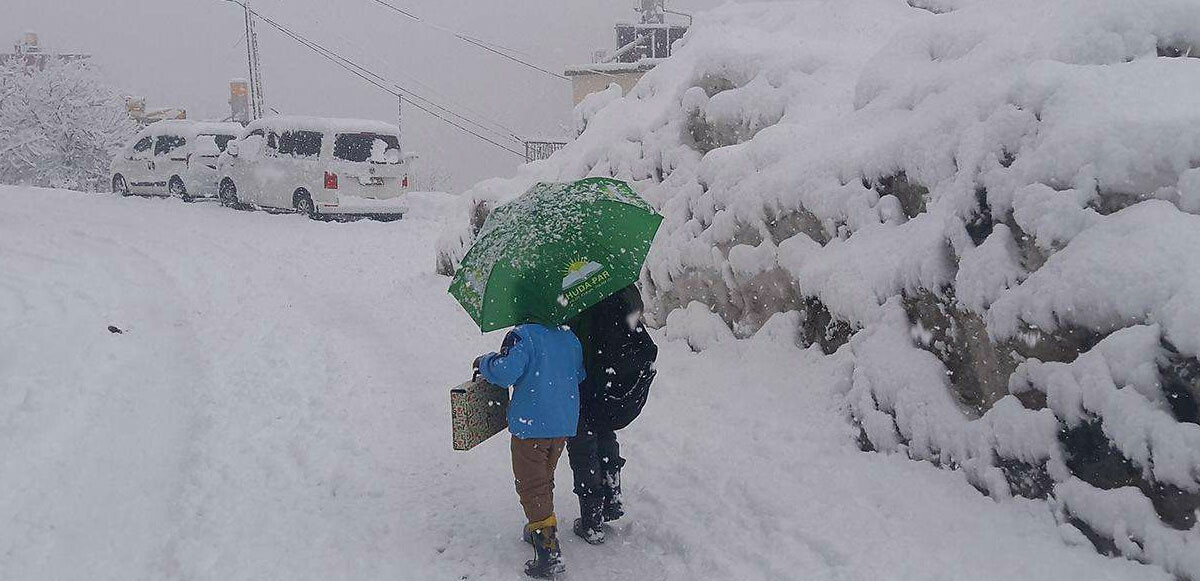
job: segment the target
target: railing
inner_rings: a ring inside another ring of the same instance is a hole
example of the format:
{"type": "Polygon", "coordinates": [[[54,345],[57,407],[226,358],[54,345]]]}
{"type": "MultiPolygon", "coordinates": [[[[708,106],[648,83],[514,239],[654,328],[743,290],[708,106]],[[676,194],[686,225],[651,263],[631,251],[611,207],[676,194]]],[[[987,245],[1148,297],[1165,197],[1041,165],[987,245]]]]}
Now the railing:
{"type": "Polygon", "coordinates": [[[526,163],[547,159],[566,145],[566,142],[551,142],[530,141],[525,142],[526,154],[525,152],[526,163]]]}

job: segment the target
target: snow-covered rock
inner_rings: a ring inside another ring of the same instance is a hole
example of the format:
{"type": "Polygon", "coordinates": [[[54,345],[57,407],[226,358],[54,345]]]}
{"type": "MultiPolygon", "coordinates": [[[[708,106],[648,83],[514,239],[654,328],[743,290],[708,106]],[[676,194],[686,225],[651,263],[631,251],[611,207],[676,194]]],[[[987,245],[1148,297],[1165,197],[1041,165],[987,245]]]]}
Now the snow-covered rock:
{"type": "Polygon", "coordinates": [[[732,332],[719,317],[711,311],[710,307],[695,300],[685,308],[674,311],[668,316],[668,323],[666,335],[668,339],[685,341],[692,350],[699,352],[736,339],[732,332]]]}
{"type": "MultiPolygon", "coordinates": [[[[684,337],[711,308],[737,336],[750,336],[776,313],[798,311],[799,341],[817,345],[852,369],[843,391],[864,448],[910,455],[962,470],[976,487],[997,497],[1056,498],[1061,523],[1105,551],[1161,565],[1182,578],[1200,579],[1194,556],[1200,473],[1193,450],[1200,394],[1200,149],[1200,58],[1200,17],[1193,0],[862,0],[802,0],[727,6],[699,17],[674,57],[647,74],[627,96],[603,95],[589,101],[583,134],[551,159],[524,167],[514,180],[485,182],[469,192],[471,213],[519,194],[532,182],[611,176],[631,182],[666,217],[642,279],[650,318],[684,337]],[[1121,512],[1105,506],[1108,496],[1121,497],[1121,512]]],[[[448,265],[472,239],[466,220],[441,246],[448,265]]]]}

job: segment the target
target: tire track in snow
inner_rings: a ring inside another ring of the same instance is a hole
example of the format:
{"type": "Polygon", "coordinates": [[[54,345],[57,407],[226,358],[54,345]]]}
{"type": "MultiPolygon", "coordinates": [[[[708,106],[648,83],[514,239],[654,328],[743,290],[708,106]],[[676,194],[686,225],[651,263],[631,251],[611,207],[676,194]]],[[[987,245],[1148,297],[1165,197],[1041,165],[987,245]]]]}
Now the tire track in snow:
{"type": "MultiPolygon", "coordinates": [[[[44,542],[0,543],[0,578],[76,577],[126,579],[518,579],[529,549],[518,540],[522,520],[512,485],[506,440],[498,437],[467,454],[449,451],[447,388],[465,378],[471,357],[498,346],[500,336],[481,337],[445,293],[446,280],[431,276],[436,222],[320,224],[298,217],[229,212],[212,206],[0,188],[0,195],[19,211],[0,216],[0,260],[10,237],[54,241],[55,248],[37,250],[53,258],[75,253],[99,269],[80,273],[29,270],[16,285],[23,299],[42,306],[38,287],[64,276],[46,302],[61,300],[68,323],[30,335],[31,350],[51,348],[70,330],[72,344],[100,346],[77,359],[90,363],[115,355],[121,365],[92,380],[95,397],[125,391],[125,401],[75,403],[47,420],[83,418],[84,428],[54,440],[30,460],[70,463],[94,451],[91,435],[109,435],[124,450],[146,445],[147,464],[162,471],[137,477],[153,485],[138,502],[153,514],[134,535],[67,538],[55,525],[54,499],[48,495],[12,497],[14,476],[0,472],[0,498],[25,504],[19,534],[44,542]],[[135,332],[121,337],[87,335],[86,311],[99,305],[135,322],[135,332]],[[82,574],[50,570],[50,558],[65,568],[107,550],[113,559],[82,574]],[[178,410],[179,417],[149,419],[129,403],[178,410]],[[188,398],[151,388],[154,381],[188,392],[188,398]],[[107,240],[61,237],[70,228],[107,240]],[[147,374],[142,383],[121,383],[130,372],[147,374]]],[[[1053,578],[1064,569],[1091,578],[1147,578],[1156,571],[1063,546],[1044,504],[998,505],[981,497],[957,476],[902,460],[858,453],[830,384],[843,380],[814,357],[789,348],[745,342],[697,355],[662,340],[661,373],[644,416],[622,434],[628,512],[607,546],[590,547],[563,531],[570,579],[704,579],[1053,578]]],[[[558,470],[558,509],[565,525],[577,514],[565,459],[558,470]]],[[[103,486],[112,469],[95,462],[76,472],[83,483],[103,486]]],[[[84,506],[83,521],[121,508],[84,506]]],[[[39,322],[55,308],[44,304],[31,320],[39,322]]],[[[60,357],[61,378],[77,360],[60,357]]]]}
{"type": "MultiPolygon", "coordinates": [[[[15,277],[30,308],[23,313],[26,322],[15,339],[34,348],[22,353],[21,367],[43,370],[35,376],[16,376],[42,398],[40,409],[27,410],[29,418],[43,423],[42,429],[22,433],[20,455],[5,454],[7,460],[20,466],[10,473],[9,499],[20,507],[16,520],[32,524],[7,544],[5,567],[19,577],[100,578],[139,577],[151,567],[159,529],[169,525],[172,490],[182,469],[177,465],[178,449],[186,443],[180,426],[187,424],[187,371],[194,354],[174,358],[149,341],[174,336],[168,343],[179,345],[186,334],[158,308],[141,300],[122,291],[128,288],[161,289],[159,277],[146,273],[145,256],[137,256],[128,245],[69,226],[73,217],[41,224],[39,233],[55,243],[38,245],[38,238],[26,236],[22,265],[10,254],[3,260],[15,277]],[[107,331],[107,314],[142,315],[146,324],[136,323],[137,331],[116,337],[107,331]],[[42,305],[54,305],[49,317],[42,305]],[[111,539],[110,543],[96,543],[95,538],[111,539]]],[[[0,248],[10,249],[21,244],[5,239],[0,248]]]]}

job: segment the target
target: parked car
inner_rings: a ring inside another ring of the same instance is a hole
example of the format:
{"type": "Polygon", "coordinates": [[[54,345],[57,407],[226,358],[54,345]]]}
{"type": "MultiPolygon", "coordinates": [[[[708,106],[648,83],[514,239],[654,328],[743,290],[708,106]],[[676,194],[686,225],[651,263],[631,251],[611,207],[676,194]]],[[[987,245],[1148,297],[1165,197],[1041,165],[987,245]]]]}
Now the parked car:
{"type": "Polygon", "coordinates": [[[409,187],[408,168],[413,157],[401,154],[398,127],[386,123],[360,120],[294,117],[270,117],[253,122],[247,126],[243,137],[229,145],[219,161],[221,176],[219,196],[224,204],[235,207],[247,205],[269,209],[292,210],[312,217],[358,215],[397,217],[404,212],[400,199],[409,187]]]}
{"type": "Polygon", "coordinates": [[[168,120],[154,123],[141,131],[111,164],[113,191],[125,195],[171,195],[190,201],[199,197],[215,197],[218,192],[219,178],[217,171],[217,160],[228,144],[242,133],[242,127],[235,123],[213,123],[178,120],[168,120]]]}

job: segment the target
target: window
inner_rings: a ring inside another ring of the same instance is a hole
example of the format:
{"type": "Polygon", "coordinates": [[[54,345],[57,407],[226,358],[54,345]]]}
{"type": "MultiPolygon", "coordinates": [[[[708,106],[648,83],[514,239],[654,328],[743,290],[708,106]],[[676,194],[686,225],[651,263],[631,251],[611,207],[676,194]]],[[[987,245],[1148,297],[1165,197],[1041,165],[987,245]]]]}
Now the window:
{"type": "Polygon", "coordinates": [[[150,149],[153,144],[153,138],[148,136],[138,141],[133,147],[133,151],[139,153],[144,152],[150,149]]]}
{"type": "Polygon", "coordinates": [[[623,47],[641,38],[642,42],[634,48],[618,57],[617,62],[628,63],[635,63],[644,58],[666,58],[670,56],[672,44],[683,37],[688,30],[687,26],[644,24],[619,24],[616,28],[618,47],[623,47]]]}
{"type": "Polygon", "coordinates": [[[314,158],[320,156],[323,138],[322,133],[310,131],[285,131],[279,139],[278,144],[278,154],[282,156],[289,156],[297,158],[314,158]]]}
{"type": "Polygon", "coordinates": [[[227,144],[235,138],[231,135],[202,134],[196,137],[193,146],[194,151],[196,155],[207,157],[216,157],[226,150],[227,144]]]}
{"type": "Polygon", "coordinates": [[[257,129],[252,131],[242,138],[239,147],[239,151],[240,155],[245,156],[256,157],[262,154],[262,150],[265,139],[265,133],[263,129],[257,129]]]}
{"type": "Polygon", "coordinates": [[[182,137],[171,135],[165,135],[157,137],[154,154],[157,156],[161,155],[165,155],[185,145],[187,141],[182,137]]]}
{"type": "Polygon", "coordinates": [[[195,155],[201,157],[218,157],[224,148],[219,147],[216,140],[216,136],[212,135],[198,135],[193,143],[193,150],[195,155]]]}
{"type": "Polygon", "coordinates": [[[396,164],[401,162],[398,136],[392,135],[384,135],[373,133],[355,133],[353,134],[339,134],[334,145],[334,157],[340,160],[359,163],[364,162],[396,164]]]}

